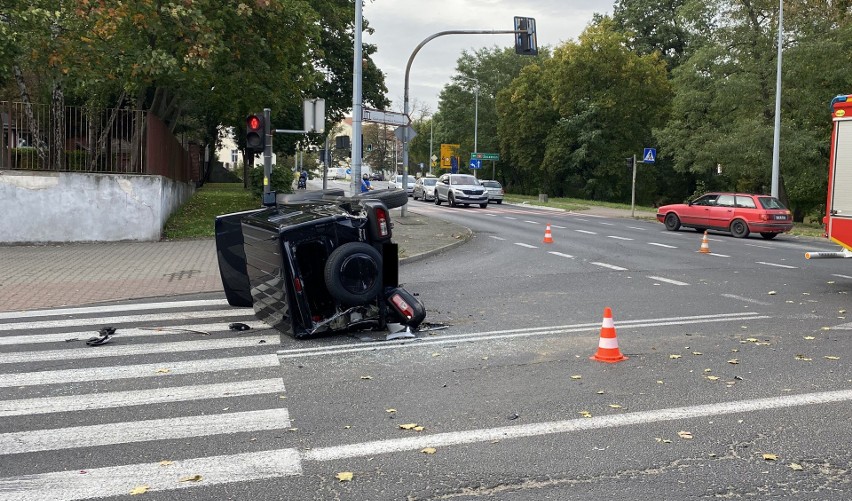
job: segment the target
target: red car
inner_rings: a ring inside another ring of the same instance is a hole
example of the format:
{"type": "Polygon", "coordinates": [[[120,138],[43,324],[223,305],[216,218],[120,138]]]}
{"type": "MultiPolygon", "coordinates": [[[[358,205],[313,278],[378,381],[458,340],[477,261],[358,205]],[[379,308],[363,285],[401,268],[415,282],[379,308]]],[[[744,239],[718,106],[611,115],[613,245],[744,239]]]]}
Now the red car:
{"type": "Polygon", "coordinates": [[[664,224],[667,230],[676,231],[682,227],[689,227],[699,231],[710,229],[730,232],[734,237],[745,238],[752,232],[760,233],[764,239],[772,239],[779,233],[791,231],[793,225],[791,212],[776,198],[772,196],[736,193],[708,193],[687,204],[673,204],[660,207],[656,215],[657,219],[664,224]]]}

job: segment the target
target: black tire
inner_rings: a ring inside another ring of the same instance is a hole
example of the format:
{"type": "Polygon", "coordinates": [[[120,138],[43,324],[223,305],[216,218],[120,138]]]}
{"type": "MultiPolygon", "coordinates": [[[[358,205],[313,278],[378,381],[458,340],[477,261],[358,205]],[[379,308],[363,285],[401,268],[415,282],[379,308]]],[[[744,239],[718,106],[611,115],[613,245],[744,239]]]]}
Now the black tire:
{"type": "Polygon", "coordinates": [[[396,189],[382,189],[380,190],[374,190],[363,193],[356,194],[351,198],[360,199],[370,199],[382,201],[388,209],[392,209],[400,207],[408,203],[408,197],[405,191],[396,189]]]}
{"type": "Polygon", "coordinates": [[[440,205],[441,203],[441,201],[437,192],[436,190],[434,201],[435,205],[440,205]]]}
{"type": "Polygon", "coordinates": [[[489,203],[481,203],[483,204],[479,204],[480,208],[487,208],[488,204],[489,203]]]}
{"type": "Polygon", "coordinates": [[[448,198],[447,202],[449,206],[454,207],[456,206],[456,203],[453,195],[450,191],[450,193],[448,193],[448,198]]]}
{"type": "Polygon", "coordinates": [[[707,228],[698,227],[694,227],[696,228],[692,228],[697,232],[702,233],[707,230],[705,229],[707,228]]]}
{"type": "Polygon", "coordinates": [[[330,254],[324,270],[324,280],[329,293],[338,301],[346,306],[355,306],[367,304],[376,298],[382,290],[382,258],[380,253],[370,245],[362,242],[349,242],[337,248],[330,254]]]}
{"type": "Polygon", "coordinates": [[[730,223],[730,231],[733,236],[737,238],[745,238],[749,235],[749,231],[748,226],[742,219],[736,219],[730,223]]]}
{"type": "Polygon", "coordinates": [[[676,231],[680,229],[681,225],[680,219],[677,214],[673,213],[668,213],[665,217],[664,222],[665,226],[668,231],[676,231]]]}
{"type": "Polygon", "coordinates": [[[502,204],[502,200],[497,200],[496,203],[498,204],[502,204]]]}
{"type": "Polygon", "coordinates": [[[770,240],[774,238],[779,234],[777,233],[773,233],[763,232],[759,234],[765,239],[770,240]]]}

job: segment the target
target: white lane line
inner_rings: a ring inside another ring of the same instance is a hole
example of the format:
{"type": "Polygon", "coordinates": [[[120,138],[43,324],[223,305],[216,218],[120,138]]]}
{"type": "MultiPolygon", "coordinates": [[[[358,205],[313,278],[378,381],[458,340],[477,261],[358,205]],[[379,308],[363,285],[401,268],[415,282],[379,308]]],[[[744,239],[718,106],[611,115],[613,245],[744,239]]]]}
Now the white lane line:
{"type": "MultiPolygon", "coordinates": [[[[162,340],[166,341],[162,336],[188,333],[197,335],[201,332],[212,333],[229,332],[229,323],[210,323],[208,324],[184,325],[174,325],[151,328],[125,328],[117,329],[116,333],[123,339],[136,336],[160,336],[162,340]],[[188,331],[198,331],[193,333],[188,331]]],[[[0,345],[21,345],[41,343],[65,343],[74,338],[83,341],[98,335],[94,328],[87,331],[66,332],[50,334],[13,336],[0,336],[0,345]]],[[[257,330],[270,329],[268,325],[261,321],[242,322],[257,330]]]]}
{"type": "Polygon", "coordinates": [[[0,320],[15,318],[31,318],[48,316],[73,315],[102,314],[120,311],[140,311],[156,309],[170,309],[215,306],[228,306],[227,300],[198,300],[196,301],[181,301],[115,305],[88,307],[61,308],[42,310],[7,312],[0,313],[0,320]]]}
{"type": "Polygon", "coordinates": [[[490,235],[490,238],[501,241],[505,241],[506,239],[504,238],[492,235],[490,235]]]}
{"type": "Polygon", "coordinates": [[[77,448],[188,438],[268,430],[285,429],[290,427],[289,415],[286,408],[250,411],[138,421],[122,422],[115,423],[6,433],[0,434],[0,449],[5,454],[16,454],[77,448]]]}
{"type": "Polygon", "coordinates": [[[508,216],[502,216],[506,219],[513,220],[517,220],[517,218],[508,216]]]}
{"type": "Polygon", "coordinates": [[[760,245],[756,244],[744,243],[745,246],[755,247],[759,248],[768,249],[772,249],[774,248],[770,246],[760,245]]]}
{"type": "Polygon", "coordinates": [[[298,451],[294,449],[276,450],[178,460],[164,467],[160,462],[87,469],[84,474],[77,470],[56,472],[5,478],[0,478],[0,490],[5,501],[21,501],[30,500],[51,501],[93,499],[127,495],[137,486],[144,485],[149,488],[148,496],[156,496],[156,492],[250,481],[302,474],[301,463],[298,451]],[[204,476],[201,482],[180,481],[198,474],[204,476]]]}
{"type": "Polygon", "coordinates": [[[516,242],[513,244],[522,247],[534,249],[539,248],[537,247],[529,244],[516,242]]]}
{"type": "MultiPolygon", "coordinates": [[[[707,255],[715,256],[718,257],[730,258],[732,256],[722,254],[714,253],[710,252],[712,253],[707,253],[707,255]]],[[[701,251],[697,251],[695,252],[699,252],[701,251]]]]}
{"type": "Polygon", "coordinates": [[[676,280],[657,276],[648,276],[650,279],[675,285],[684,286],[690,285],[690,284],[676,280]]]}
{"type": "Polygon", "coordinates": [[[576,216],[575,220],[585,222],[589,222],[589,220],[577,217],[576,216]]]}
{"type": "Polygon", "coordinates": [[[609,238],[626,241],[633,241],[634,239],[626,237],[617,236],[613,235],[608,235],[607,238],[609,238]]]}
{"type": "Polygon", "coordinates": [[[839,277],[839,278],[852,279],[852,276],[850,276],[839,274],[832,274],[832,276],[839,277]]]}
{"type": "Polygon", "coordinates": [[[677,249],[678,247],[666,244],[659,243],[653,242],[648,242],[649,245],[651,245],[666,248],[677,249]]]}
{"type": "Polygon", "coordinates": [[[279,342],[279,336],[255,336],[247,337],[179,342],[172,342],[165,344],[157,344],[153,343],[130,345],[111,344],[118,341],[96,347],[74,348],[59,350],[53,350],[6,353],[0,360],[0,365],[5,364],[44,361],[69,360],[80,360],[96,358],[184,352],[189,353],[204,351],[236,348],[253,347],[265,343],[270,344],[279,342]]]}
{"type": "Polygon", "coordinates": [[[553,224],[555,225],[550,225],[554,228],[561,229],[566,229],[566,227],[557,225],[553,224]]]}
{"type": "MultiPolygon", "coordinates": [[[[576,332],[585,332],[600,326],[600,322],[590,323],[490,331],[443,335],[439,338],[421,338],[409,341],[401,341],[396,343],[380,344],[371,343],[368,347],[361,343],[349,343],[332,347],[325,346],[279,350],[277,355],[283,359],[297,358],[311,356],[410,347],[414,348],[427,345],[499,339],[518,338],[576,332]]],[[[738,321],[771,318],[755,312],[740,312],[682,317],[672,317],[656,319],[646,319],[619,321],[617,326],[619,329],[653,327],[676,325],[738,321]]]]}
{"type": "Polygon", "coordinates": [[[761,305],[766,306],[772,306],[772,303],[761,301],[751,298],[749,298],[733,294],[721,294],[721,296],[742,301],[749,303],[761,305]]]}
{"type": "Polygon", "coordinates": [[[757,262],[755,263],[760,264],[782,268],[791,269],[796,269],[799,267],[787,265],[774,263],[766,262],[757,262]]]}
{"type": "Polygon", "coordinates": [[[533,224],[540,224],[539,222],[533,221],[525,220],[522,222],[533,224]]]}
{"type": "Polygon", "coordinates": [[[562,257],[573,259],[575,257],[574,256],[558,252],[553,251],[549,251],[550,254],[562,257]]]}
{"type": "Polygon", "coordinates": [[[590,262],[590,264],[618,271],[627,271],[627,268],[625,268],[618,266],[606,263],[598,262],[590,262]]]}
{"type": "Polygon", "coordinates": [[[647,231],[647,228],[642,228],[638,227],[628,226],[627,228],[633,229],[641,231],[647,231]]]}
{"type": "Polygon", "coordinates": [[[10,400],[3,401],[0,405],[0,417],[67,412],[177,402],[278,393],[283,393],[285,389],[281,378],[271,379],[173,387],[156,388],[130,391],[104,392],[53,397],[10,400]]]}
{"type": "Polygon", "coordinates": [[[17,387],[75,383],[79,382],[145,378],[166,378],[170,376],[244,370],[249,370],[278,367],[280,363],[276,354],[248,356],[173,362],[74,369],[5,374],[0,377],[0,387],[17,387]]]}
{"type": "Polygon", "coordinates": [[[592,231],[584,230],[573,230],[580,233],[581,233],[593,235],[597,235],[597,233],[592,231]]]}
{"type": "Polygon", "coordinates": [[[825,392],[716,403],[584,418],[494,428],[442,433],[398,439],[391,439],[337,446],[315,448],[301,453],[304,461],[328,461],[421,449],[425,447],[444,447],[481,442],[501,441],[512,439],[645,424],[735,414],[832,403],[852,401],[852,389],[825,392]]]}
{"type": "Polygon", "coordinates": [[[230,309],[152,314],[115,316],[111,317],[83,318],[56,320],[47,320],[22,323],[16,323],[0,324],[0,331],[32,329],[67,328],[65,327],[83,326],[92,327],[95,331],[94,325],[98,326],[121,323],[137,323],[154,321],[159,322],[178,321],[212,317],[254,317],[254,310],[247,308],[230,308],[230,309]]]}
{"type": "Polygon", "coordinates": [[[493,217],[497,217],[497,214],[489,213],[488,213],[484,215],[487,215],[485,216],[493,217]]]}
{"type": "Polygon", "coordinates": [[[604,222],[599,222],[599,224],[604,225],[614,226],[614,223],[604,222]]]}

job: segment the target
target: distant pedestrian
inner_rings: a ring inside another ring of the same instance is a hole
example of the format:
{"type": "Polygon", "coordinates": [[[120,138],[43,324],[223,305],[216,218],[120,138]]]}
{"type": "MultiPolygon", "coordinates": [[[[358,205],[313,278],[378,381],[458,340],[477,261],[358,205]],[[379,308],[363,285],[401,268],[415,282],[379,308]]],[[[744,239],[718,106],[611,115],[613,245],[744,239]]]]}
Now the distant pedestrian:
{"type": "Polygon", "coordinates": [[[373,190],[373,188],[370,183],[368,174],[364,173],[362,176],[361,185],[361,193],[364,193],[368,191],[373,190]]]}

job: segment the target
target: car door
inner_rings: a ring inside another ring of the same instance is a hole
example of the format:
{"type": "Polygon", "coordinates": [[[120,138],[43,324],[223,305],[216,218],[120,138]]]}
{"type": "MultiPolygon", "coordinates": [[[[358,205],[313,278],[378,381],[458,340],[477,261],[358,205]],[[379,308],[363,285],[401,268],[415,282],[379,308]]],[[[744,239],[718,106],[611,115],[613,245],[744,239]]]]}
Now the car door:
{"type": "Polygon", "coordinates": [[[716,198],[716,203],[708,208],[708,227],[720,229],[727,229],[734,215],[735,201],[734,195],[728,194],[721,194],[716,198]]]}
{"type": "Polygon", "coordinates": [[[683,214],[679,215],[683,225],[698,228],[706,228],[710,225],[708,224],[710,207],[714,206],[717,198],[719,194],[706,194],[697,199],[683,209],[683,214]]]}
{"type": "Polygon", "coordinates": [[[435,195],[437,200],[446,201],[448,198],[447,194],[449,187],[449,174],[445,174],[441,176],[436,184],[435,191],[435,195]]]}

